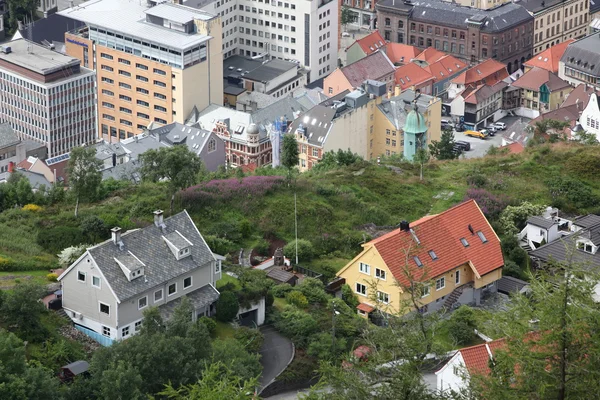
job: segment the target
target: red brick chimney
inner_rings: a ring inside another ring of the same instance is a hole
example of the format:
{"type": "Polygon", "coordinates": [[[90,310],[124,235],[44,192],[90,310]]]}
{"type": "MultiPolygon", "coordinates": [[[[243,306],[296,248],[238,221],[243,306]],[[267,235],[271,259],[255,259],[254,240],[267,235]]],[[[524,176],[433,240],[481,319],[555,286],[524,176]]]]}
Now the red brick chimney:
{"type": "Polygon", "coordinates": [[[8,167],[8,173],[13,173],[14,171],[14,162],[10,161],[12,162],[9,162],[8,167]]]}

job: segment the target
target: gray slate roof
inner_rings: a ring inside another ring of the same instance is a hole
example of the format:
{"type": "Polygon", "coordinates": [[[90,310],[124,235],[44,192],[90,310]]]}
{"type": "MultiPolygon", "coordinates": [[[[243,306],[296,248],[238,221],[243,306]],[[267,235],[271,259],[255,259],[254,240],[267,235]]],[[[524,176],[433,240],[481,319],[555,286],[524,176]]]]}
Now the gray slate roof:
{"type": "Polygon", "coordinates": [[[480,10],[475,8],[460,6],[450,2],[439,0],[427,0],[414,2],[411,20],[420,22],[424,22],[446,26],[450,26],[464,29],[468,20],[482,22],[481,31],[491,33],[504,31],[512,27],[534,19],[525,8],[517,4],[511,3],[507,3],[495,8],[487,10],[480,10]]]}
{"type": "Polygon", "coordinates": [[[117,164],[116,166],[106,169],[102,171],[102,179],[114,178],[116,180],[128,180],[134,183],[141,183],[141,176],[139,172],[141,165],[139,161],[135,160],[129,160],[131,161],[121,164],[117,164]]]}
{"type": "Polygon", "coordinates": [[[561,61],[565,63],[565,65],[576,70],[595,76],[600,76],[600,32],[587,36],[568,45],[561,59],[561,61]]]}
{"type": "Polygon", "coordinates": [[[600,251],[595,254],[587,253],[582,250],[576,248],[576,239],[581,235],[578,233],[573,234],[554,241],[529,252],[529,255],[533,258],[537,258],[544,262],[551,260],[559,262],[569,262],[570,260],[575,263],[580,263],[583,267],[591,270],[600,267],[600,251]]]}
{"type": "Polygon", "coordinates": [[[88,362],[83,360],[79,360],[69,364],[62,367],[62,369],[67,369],[73,373],[74,375],[78,375],[89,370],[89,364],[88,362]]]}
{"type": "MultiPolygon", "coordinates": [[[[191,292],[186,295],[190,300],[195,310],[197,310],[209,305],[219,299],[219,292],[210,285],[206,285],[191,292]]],[[[184,295],[174,300],[159,306],[159,311],[163,319],[166,320],[170,319],[174,311],[180,303],[184,295]]]]}
{"type": "Polygon", "coordinates": [[[522,0],[518,3],[529,11],[534,13],[542,11],[546,11],[550,8],[554,6],[564,2],[561,0],[522,0]]]}
{"type": "Polygon", "coordinates": [[[112,158],[112,154],[116,154],[118,158],[118,156],[122,156],[126,154],[125,149],[118,143],[111,143],[101,142],[94,145],[96,152],[96,158],[103,161],[107,159],[112,158]]]}
{"type": "Polygon", "coordinates": [[[553,220],[544,218],[539,216],[533,216],[528,218],[527,223],[530,224],[546,229],[548,229],[552,227],[555,223],[553,220]]]}
{"type": "Polygon", "coordinates": [[[529,283],[525,281],[509,276],[503,276],[498,282],[498,291],[508,294],[514,293],[518,293],[525,287],[529,285],[529,283]]]}
{"type": "Polygon", "coordinates": [[[308,142],[314,145],[323,146],[328,133],[331,128],[336,112],[335,108],[328,107],[321,105],[317,105],[294,120],[288,129],[289,133],[295,133],[300,128],[304,129],[304,132],[308,139],[308,142]],[[320,137],[322,140],[318,141],[320,137]]]}
{"type": "Polygon", "coordinates": [[[215,260],[213,254],[196,228],[186,210],[164,220],[166,227],[162,230],[154,224],[144,228],[126,232],[120,236],[123,243],[122,249],[110,240],[87,250],[100,269],[118,298],[121,302],[162,284],[167,281],[198,268],[206,266],[215,260]],[[178,231],[194,244],[190,249],[191,255],[178,261],[162,238],[162,236],[173,232],[178,231]],[[129,281],[114,259],[120,260],[131,253],[145,264],[145,276],[129,281]]]}
{"type": "Polygon", "coordinates": [[[293,273],[283,270],[279,268],[274,268],[267,273],[267,277],[268,277],[277,281],[282,282],[288,282],[292,279],[293,279],[295,275],[293,273]]]}
{"type": "Polygon", "coordinates": [[[578,226],[582,228],[589,228],[594,226],[600,224],[600,216],[592,214],[576,218],[573,220],[573,224],[578,226]]]}
{"type": "Polygon", "coordinates": [[[287,96],[280,99],[274,103],[253,113],[251,116],[252,121],[261,128],[264,129],[275,121],[283,117],[288,121],[292,121],[303,112],[307,111],[307,108],[301,104],[298,100],[289,96],[287,96]]]}
{"type": "Polygon", "coordinates": [[[2,148],[17,144],[20,142],[20,141],[10,124],[7,122],[0,124],[0,148],[2,148]]]}

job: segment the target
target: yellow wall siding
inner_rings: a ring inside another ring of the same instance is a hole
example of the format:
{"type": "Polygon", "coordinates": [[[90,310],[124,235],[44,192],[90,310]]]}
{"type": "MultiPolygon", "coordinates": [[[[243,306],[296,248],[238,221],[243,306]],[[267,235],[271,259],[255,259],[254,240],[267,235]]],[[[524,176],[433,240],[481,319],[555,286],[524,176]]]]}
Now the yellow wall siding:
{"type": "Polygon", "coordinates": [[[480,288],[493,282],[500,279],[502,276],[502,268],[499,268],[495,270],[484,275],[479,279],[475,280],[474,287],[476,288],[480,288]]]}

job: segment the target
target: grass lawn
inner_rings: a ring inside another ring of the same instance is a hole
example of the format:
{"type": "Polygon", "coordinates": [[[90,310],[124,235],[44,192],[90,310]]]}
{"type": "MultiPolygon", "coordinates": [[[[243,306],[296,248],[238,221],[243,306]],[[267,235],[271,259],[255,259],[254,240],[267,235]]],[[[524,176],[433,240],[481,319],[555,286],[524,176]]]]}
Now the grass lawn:
{"type": "Polygon", "coordinates": [[[217,325],[216,327],[215,334],[217,338],[222,339],[232,338],[234,334],[235,330],[231,324],[229,323],[225,323],[218,321],[216,321],[217,325]]]}
{"type": "Polygon", "coordinates": [[[222,277],[221,279],[217,281],[216,285],[217,289],[229,283],[231,283],[235,286],[235,290],[240,290],[241,288],[240,284],[238,279],[229,275],[225,273],[222,273],[222,277]]]}
{"type": "Polygon", "coordinates": [[[29,271],[7,272],[0,272],[0,286],[8,287],[13,286],[19,281],[24,282],[28,280],[24,277],[30,276],[29,282],[30,281],[41,284],[46,284],[50,283],[45,277],[51,272],[48,270],[36,270],[34,271],[29,271]],[[10,276],[15,278],[5,279],[5,278],[10,276]]]}
{"type": "Polygon", "coordinates": [[[306,265],[307,268],[316,270],[317,271],[324,267],[335,271],[336,273],[351,260],[346,258],[330,257],[326,257],[318,258],[314,259],[309,262],[303,263],[299,263],[302,265],[306,265]]]}

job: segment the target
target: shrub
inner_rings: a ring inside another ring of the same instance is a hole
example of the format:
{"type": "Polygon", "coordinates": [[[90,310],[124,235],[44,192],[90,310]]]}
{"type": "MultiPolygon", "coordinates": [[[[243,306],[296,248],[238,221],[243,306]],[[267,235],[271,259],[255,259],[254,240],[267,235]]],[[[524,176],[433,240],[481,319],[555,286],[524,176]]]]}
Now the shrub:
{"type": "Polygon", "coordinates": [[[68,267],[73,263],[84,253],[86,249],[86,245],[82,245],[78,246],[74,246],[68,247],[62,250],[58,255],[59,265],[63,267],[68,267]]]}
{"type": "MultiPolygon", "coordinates": [[[[301,261],[310,261],[314,256],[314,251],[312,243],[310,241],[303,239],[298,239],[297,242],[298,259],[301,261]]],[[[296,239],[284,246],[284,255],[290,258],[295,259],[296,251],[296,239]]]]}
{"type": "Polygon", "coordinates": [[[264,335],[257,329],[241,326],[234,333],[234,338],[248,351],[252,353],[259,353],[261,349],[264,342],[264,335]]]}
{"type": "Polygon", "coordinates": [[[328,332],[322,332],[312,336],[310,343],[307,350],[308,354],[319,359],[319,360],[334,361],[338,359],[346,350],[347,342],[345,338],[337,338],[333,344],[332,339],[332,335],[328,332]],[[335,349],[332,348],[335,343],[335,345],[335,349]]]}
{"type": "Polygon", "coordinates": [[[94,243],[98,241],[102,240],[108,236],[108,229],[103,220],[98,217],[94,215],[90,215],[83,219],[79,227],[82,233],[86,238],[89,242],[94,243]]]}
{"type": "Polygon", "coordinates": [[[296,346],[303,348],[307,345],[309,337],[318,330],[318,325],[316,320],[309,314],[294,307],[287,307],[281,314],[275,325],[277,329],[292,340],[296,346]]]}
{"type": "Polygon", "coordinates": [[[479,173],[475,173],[473,174],[468,176],[467,179],[467,184],[470,186],[477,188],[484,188],[487,183],[487,178],[483,175],[479,173]]]}
{"type": "Polygon", "coordinates": [[[81,232],[79,229],[65,226],[61,226],[43,230],[38,233],[37,240],[38,244],[48,251],[56,254],[65,248],[77,245],[83,243],[83,237],[81,232]]]}
{"type": "Polygon", "coordinates": [[[46,279],[51,282],[56,282],[58,277],[59,276],[55,273],[50,273],[46,275],[46,279]]]}
{"type": "Polygon", "coordinates": [[[267,240],[263,239],[261,239],[254,247],[254,249],[258,255],[263,256],[269,256],[269,250],[270,244],[267,240]]]}
{"type": "Polygon", "coordinates": [[[268,291],[265,297],[265,303],[266,307],[271,307],[274,303],[274,297],[271,291],[268,291]]]}
{"type": "Polygon", "coordinates": [[[275,297],[282,298],[286,296],[286,294],[292,290],[292,286],[290,284],[286,283],[282,283],[282,284],[275,285],[271,290],[271,292],[275,297]]]}
{"type": "Polygon", "coordinates": [[[239,310],[239,303],[236,295],[233,292],[228,291],[221,293],[216,305],[216,317],[218,321],[225,322],[229,322],[235,318],[239,310]]]}
{"type": "Polygon", "coordinates": [[[286,296],[286,300],[291,304],[299,308],[306,308],[308,305],[308,301],[306,297],[300,292],[296,290],[289,292],[286,296]]]}
{"type": "Polygon", "coordinates": [[[36,212],[36,213],[42,211],[43,208],[42,207],[35,204],[27,204],[21,208],[25,211],[36,212]]]}
{"type": "Polygon", "coordinates": [[[354,293],[352,289],[348,284],[344,284],[341,289],[342,296],[342,300],[354,311],[359,304],[359,301],[357,297],[354,293]]]}
{"type": "Polygon", "coordinates": [[[236,250],[236,245],[231,241],[227,239],[218,237],[213,235],[203,235],[203,236],[209,247],[213,252],[217,254],[224,255],[236,250]]]}
{"type": "Polygon", "coordinates": [[[516,278],[523,279],[524,275],[523,271],[519,265],[513,261],[511,260],[505,260],[505,264],[502,272],[503,276],[511,276],[516,278]]]}
{"type": "Polygon", "coordinates": [[[476,321],[474,312],[470,307],[463,305],[453,312],[448,322],[449,324],[449,333],[451,338],[459,345],[466,345],[470,343],[474,340],[476,335],[474,331],[476,328],[476,321]]]}
{"type": "Polygon", "coordinates": [[[484,189],[469,188],[464,200],[468,200],[471,199],[475,200],[487,218],[495,219],[506,207],[508,203],[507,199],[497,196],[484,189]]]}
{"type": "Polygon", "coordinates": [[[306,298],[310,304],[325,304],[329,300],[330,296],[325,292],[325,288],[323,283],[319,280],[315,278],[310,278],[306,277],[298,287],[300,291],[306,298]]]}
{"type": "Polygon", "coordinates": [[[210,318],[206,316],[204,316],[199,319],[199,322],[204,324],[206,327],[210,335],[214,335],[216,331],[216,327],[217,325],[214,319],[210,318]]]}

